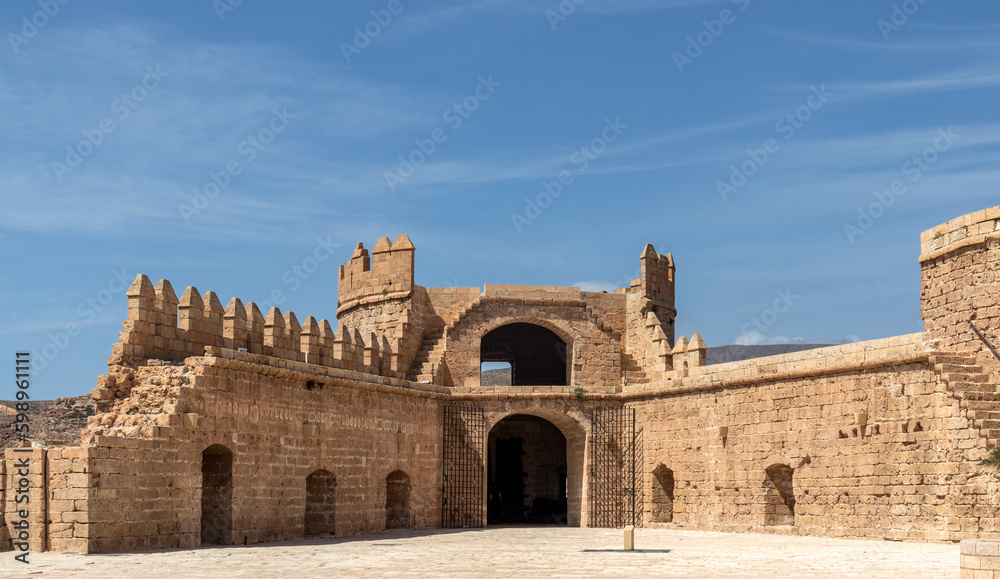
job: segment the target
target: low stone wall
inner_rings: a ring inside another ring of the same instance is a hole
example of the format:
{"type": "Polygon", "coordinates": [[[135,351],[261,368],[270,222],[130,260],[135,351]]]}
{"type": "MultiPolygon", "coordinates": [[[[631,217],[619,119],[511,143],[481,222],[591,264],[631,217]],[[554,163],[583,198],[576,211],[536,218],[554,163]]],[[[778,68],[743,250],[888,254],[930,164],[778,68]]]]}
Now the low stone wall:
{"type": "Polygon", "coordinates": [[[961,579],[1000,579],[1000,542],[996,541],[976,540],[963,540],[961,544],[961,579]]]}
{"type": "Polygon", "coordinates": [[[644,429],[647,522],[672,522],[692,529],[914,540],[953,541],[975,538],[999,538],[996,514],[1000,487],[995,471],[978,463],[989,452],[988,444],[942,374],[935,353],[924,351],[918,335],[914,335],[703,368],[687,379],[631,389],[624,399],[638,410],[644,429]],[[672,512],[654,515],[650,498],[656,496],[664,478],[670,482],[662,492],[670,500],[672,512]],[[716,429],[722,425],[729,429],[724,438],[716,429]]]}

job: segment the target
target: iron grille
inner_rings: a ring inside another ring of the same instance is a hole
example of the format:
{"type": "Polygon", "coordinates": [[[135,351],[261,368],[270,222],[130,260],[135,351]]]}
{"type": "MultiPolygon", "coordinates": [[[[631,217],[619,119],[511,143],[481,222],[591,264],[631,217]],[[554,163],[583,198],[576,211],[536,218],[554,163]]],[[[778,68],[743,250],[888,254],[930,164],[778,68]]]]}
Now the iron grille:
{"type": "Polygon", "coordinates": [[[620,528],[628,525],[641,526],[643,502],[642,483],[642,429],[637,425],[635,408],[607,408],[596,410],[592,423],[592,459],[590,467],[590,525],[596,527],[620,528]]]}
{"type": "Polygon", "coordinates": [[[455,403],[444,406],[443,475],[442,528],[456,528],[483,527],[483,521],[485,463],[484,458],[485,416],[482,408],[472,403],[455,403]]]}

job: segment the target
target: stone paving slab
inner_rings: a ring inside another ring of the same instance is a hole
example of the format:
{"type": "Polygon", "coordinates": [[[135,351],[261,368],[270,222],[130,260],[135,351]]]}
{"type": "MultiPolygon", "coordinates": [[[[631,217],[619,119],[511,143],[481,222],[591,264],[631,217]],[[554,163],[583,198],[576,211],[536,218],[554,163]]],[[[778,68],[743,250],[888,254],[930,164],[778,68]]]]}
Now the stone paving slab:
{"type": "Polygon", "coordinates": [[[63,578],[139,577],[143,578],[338,577],[642,577],[760,579],[765,577],[871,579],[959,579],[959,544],[934,544],[750,534],[736,534],[657,529],[636,529],[636,551],[622,551],[623,535],[619,530],[532,526],[528,527],[491,527],[486,530],[398,532],[344,539],[315,539],[250,546],[165,550],[121,554],[85,555],[66,553],[32,553],[30,566],[15,562],[11,552],[0,553],[0,576],[14,578],[58,577],[63,578]]]}

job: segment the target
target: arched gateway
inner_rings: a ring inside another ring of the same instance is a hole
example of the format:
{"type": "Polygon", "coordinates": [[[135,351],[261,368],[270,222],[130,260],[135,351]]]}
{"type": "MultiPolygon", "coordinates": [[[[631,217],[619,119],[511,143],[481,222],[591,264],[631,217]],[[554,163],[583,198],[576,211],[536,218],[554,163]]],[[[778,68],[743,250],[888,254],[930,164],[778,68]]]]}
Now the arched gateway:
{"type": "Polygon", "coordinates": [[[560,401],[547,408],[534,404],[498,405],[489,401],[450,403],[445,409],[442,518],[442,526],[452,528],[477,527],[489,524],[557,524],[573,526],[585,525],[585,501],[588,485],[585,463],[588,410],[577,404],[577,408],[560,401]]]}

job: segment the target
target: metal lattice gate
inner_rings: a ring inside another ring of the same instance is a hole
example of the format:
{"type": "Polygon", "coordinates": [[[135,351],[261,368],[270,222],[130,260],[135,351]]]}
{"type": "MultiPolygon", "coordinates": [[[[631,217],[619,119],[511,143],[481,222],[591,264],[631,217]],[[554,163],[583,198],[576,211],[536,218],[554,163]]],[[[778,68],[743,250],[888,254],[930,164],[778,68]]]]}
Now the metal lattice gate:
{"type": "Polygon", "coordinates": [[[642,429],[637,425],[635,408],[597,409],[592,422],[592,457],[589,474],[590,502],[590,526],[620,528],[627,525],[642,526],[643,484],[642,429]]]}
{"type": "Polygon", "coordinates": [[[485,418],[483,409],[473,404],[454,403],[444,406],[443,475],[442,528],[483,527],[485,461],[484,443],[485,437],[485,418]]]}

